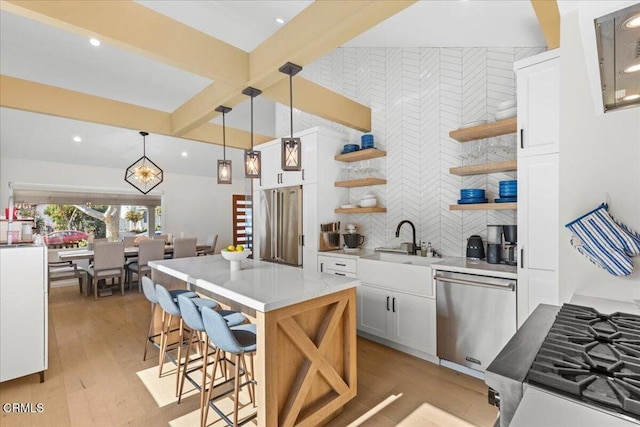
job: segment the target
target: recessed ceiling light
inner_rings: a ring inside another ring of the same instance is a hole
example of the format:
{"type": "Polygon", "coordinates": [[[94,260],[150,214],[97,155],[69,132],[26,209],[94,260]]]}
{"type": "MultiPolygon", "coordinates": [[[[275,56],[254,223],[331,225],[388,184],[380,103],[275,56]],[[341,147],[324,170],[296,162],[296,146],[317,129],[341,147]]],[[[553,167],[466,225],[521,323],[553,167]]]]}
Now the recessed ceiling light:
{"type": "Polygon", "coordinates": [[[91,45],[95,47],[98,47],[102,44],[101,43],[98,39],[94,38],[91,38],[89,41],[91,45]]]}
{"type": "Polygon", "coordinates": [[[628,68],[624,69],[623,73],[630,73],[640,71],[640,63],[627,67],[628,68]]]}
{"type": "Polygon", "coordinates": [[[627,96],[622,99],[624,101],[629,101],[633,100],[640,99],[640,94],[632,94],[627,96]]]}
{"type": "Polygon", "coordinates": [[[281,18],[277,18],[275,19],[278,24],[284,24],[284,20],[281,18]]]}
{"type": "Polygon", "coordinates": [[[635,28],[640,27],[640,14],[636,14],[638,15],[633,16],[626,21],[623,25],[626,28],[635,28]]]}
{"type": "Polygon", "coordinates": [[[187,157],[188,155],[189,154],[185,151],[184,151],[181,153],[182,157],[187,157]]]}
{"type": "Polygon", "coordinates": [[[73,139],[74,142],[81,142],[82,140],[83,139],[79,136],[74,136],[73,139]]]}

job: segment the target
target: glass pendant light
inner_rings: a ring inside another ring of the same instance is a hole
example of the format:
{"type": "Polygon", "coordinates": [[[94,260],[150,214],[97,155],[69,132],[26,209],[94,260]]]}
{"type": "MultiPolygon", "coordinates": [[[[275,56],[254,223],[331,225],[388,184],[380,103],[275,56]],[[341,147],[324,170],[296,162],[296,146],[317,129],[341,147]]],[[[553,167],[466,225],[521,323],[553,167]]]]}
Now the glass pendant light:
{"type": "Polygon", "coordinates": [[[226,130],[225,115],[232,110],[230,107],[223,106],[221,105],[214,110],[222,113],[223,129],[223,159],[217,161],[217,180],[218,184],[232,184],[232,164],[231,160],[226,160],[226,130]]]}
{"type": "Polygon", "coordinates": [[[125,170],[125,181],[134,187],[143,194],[147,194],[149,192],[163,181],[163,170],[147,157],[146,156],[146,136],[150,134],[141,130],[139,133],[143,138],[143,156],[136,161],[125,170]]]}
{"type": "Polygon", "coordinates": [[[289,75],[290,97],[290,115],[291,137],[281,139],[281,167],[283,171],[301,171],[301,138],[293,138],[293,98],[292,77],[301,71],[302,67],[292,63],[288,62],[278,69],[279,71],[285,74],[289,75]]]}
{"type": "Polygon", "coordinates": [[[253,98],[263,93],[259,90],[251,87],[248,87],[241,92],[244,94],[251,97],[251,146],[250,150],[245,150],[244,155],[245,177],[248,178],[261,178],[261,155],[260,151],[255,151],[253,148],[253,98]]]}

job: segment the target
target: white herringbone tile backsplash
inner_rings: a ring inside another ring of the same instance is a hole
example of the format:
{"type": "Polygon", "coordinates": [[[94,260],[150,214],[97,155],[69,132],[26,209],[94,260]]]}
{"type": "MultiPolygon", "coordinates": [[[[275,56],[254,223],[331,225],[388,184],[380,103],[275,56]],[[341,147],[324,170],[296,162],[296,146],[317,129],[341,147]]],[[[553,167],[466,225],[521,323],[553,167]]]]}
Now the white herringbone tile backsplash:
{"type": "MultiPolygon", "coordinates": [[[[515,150],[484,149],[497,141],[485,140],[461,144],[449,137],[449,132],[466,123],[479,120],[494,120],[497,104],[515,97],[515,78],[513,62],[541,52],[545,48],[341,48],[303,68],[302,76],[370,107],[372,111],[372,130],[376,147],[387,151],[387,157],[370,161],[368,166],[376,169],[375,176],[386,177],[388,185],[350,189],[350,201],[356,203],[364,193],[375,193],[380,204],[387,207],[387,214],[360,214],[351,216],[350,221],[358,224],[361,232],[366,236],[365,247],[392,246],[411,239],[410,228],[405,226],[399,239],[395,238],[396,225],[403,219],[411,220],[416,226],[417,239],[431,242],[435,249],[448,256],[464,256],[467,238],[474,233],[486,238],[486,226],[492,224],[516,224],[515,212],[509,210],[487,211],[449,211],[449,205],[457,202],[460,188],[484,187],[490,200],[498,196],[499,181],[516,177],[516,173],[506,173],[461,177],[449,174],[449,167],[515,158],[515,150]],[[465,158],[471,149],[478,149],[482,154],[472,159],[465,158]]],[[[342,133],[352,142],[359,143],[361,133],[315,116],[295,110],[294,129],[298,131],[317,126],[323,126],[342,133]]],[[[276,130],[278,135],[289,134],[289,106],[276,105],[276,130]]],[[[501,140],[515,146],[515,134],[501,140]]]]}

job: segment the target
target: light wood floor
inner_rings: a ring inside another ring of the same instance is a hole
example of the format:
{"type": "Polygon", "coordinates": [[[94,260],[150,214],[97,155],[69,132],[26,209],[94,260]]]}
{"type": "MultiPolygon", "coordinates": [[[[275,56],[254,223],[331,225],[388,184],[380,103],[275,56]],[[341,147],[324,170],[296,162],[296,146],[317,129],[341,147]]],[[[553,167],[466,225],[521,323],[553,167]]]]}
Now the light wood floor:
{"type": "MultiPolygon", "coordinates": [[[[125,297],[116,295],[95,300],[79,295],[77,286],[52,288],[50,295],[49,338],[49,365],[45,383],[39,384],[37,374],[0,383],[0,403],[43,403],[43,413],[22,414],[1,412],[0,424],[4,427],[25,426],[132,426],[197,425],[199,401],[194,392],[180,403],[162,401],[149,378],[157,378],[157,350],[152,348],[146,362],[142,362],[142,352],[149,319],[149,302],[135,290],[126,292],[125,297]]],[[[344,426],[460,426],[469,425],[492,426],[498,411],[486,403],[486,387],[483,382],[364,339],[358,339],[358,394],[329,425],[333,427],[344,426]]],[[[163,379],[165,385],[174,383],[170,375],[163,379]]],[[[214,424],[215,414],[209,414],[209,422],[214,424]]]]}

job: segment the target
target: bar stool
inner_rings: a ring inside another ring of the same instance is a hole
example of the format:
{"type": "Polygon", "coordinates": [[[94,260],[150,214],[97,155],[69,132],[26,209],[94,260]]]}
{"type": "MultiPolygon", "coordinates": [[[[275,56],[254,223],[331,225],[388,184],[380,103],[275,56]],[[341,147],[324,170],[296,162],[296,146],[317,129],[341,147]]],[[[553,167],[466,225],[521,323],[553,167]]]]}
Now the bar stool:
{"type": "MultiPolygon", "coordinates": [[[[205,330],[210,340],[216,348],[216,353],[214,360],[213,372],[211,378],[215,378],[220,352],[223,351],[234,356],[235,371],[234,380],[234,418],[233,422],[211,402],[212,398],[216,398],[229,393],[225,392],[218,396],[213,396],[214,385],[212,384],[207,394],[205,410],[202,419],[201,427],[205,427],[209,406],[212,406],[218,415],[229,425],[238,426],[238,408],[239,404],[238,397],[240,388],[246,385],[250,385],[249,392],[251,401],[255,407],[255,381],[253,377],[253,359],[250,357],[251,372],[247,372],[245,354],[254,355],[257,345],[256,324],[247,324],[233,327],[229,327],[221,314],[205,306],[201,311],[205,330]],[[240,383],[240,375],[244,375],[247,379],[244,383],[240,383]]],[[[243,423],[255,417],[257,412],[245,419],[243,423]]]]}
{"type": "MultiPolygon", "coordinates": [[[[159,357],[159,377],[161,377],[163,366],[166,356],[168,356],[168,350],[167,352],[169,331],[172,320],[175,317],[179,318],[177,349],[177,357],[175,361],[177,369],[175,393],[177,397],[179,383],[182,347],[184,343],[184,324],[180,309],[177,303],[166,288],[160,284],[156,284],[156,291],[159,303],[164,311],[163,315],[170,314],[164,323],[161,335],[161,347],[159,357]]],[[[204,307],[215,308],[219,305],[217,302],[207,299],[202,299],[201,303],[204,307]]]]}
{"type": "MultiPolygon", "coordinates": [[[[150,277],[143,276],[141,281],[142,283],[142,287],[145,297],[151,302],[151,316],[148,333],[144,349],[143,360],[145,362],[149,343],[151,343],[160,348],[160,346],[155,343],[154,339],[162,334],[153,334],[154,319],[155,309],[158,302],[155,285],[150,277]]],[[[170,290],[169,292],[176,301],[177,295],[184,295],[189,298],[197,297],[196,293],[188,290],[179,289],[175,290],[170,290]]],[[[164,310],[163,312],[161,330],[164,328],[164,310]]]]}
{"type": "MultiPolygon", "coordinates": [[[[206,369],[209,363],[208,361],[210,344],[203,323],[201,311],[202,305],[201,298],[190,298],[182,295],[178,297],[178,302],[184,322],[191,331],[180,382],[178,394],[178,403],[180,403],[185,379],[190,372],[198,369],[202,369],[202,377],[200,389],[201,421],[204,409],[204,399],[206,392],[206,369]],[[202,357],[192,360],[194,361],[202,359],[202,365],[189,369],[191,348],[194,343],[194,338],[197,339],[198,350],[202,357]]],[[[247,320],[243,314],[235,311],[223,310],[216,311],[221,315],[229,326],[236,326],[245,323],[247,320]]]]}

